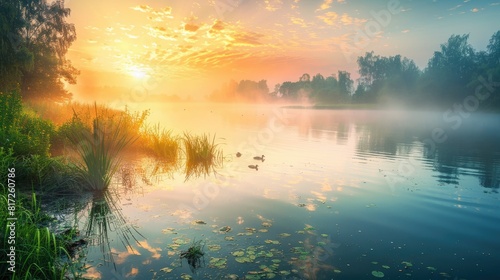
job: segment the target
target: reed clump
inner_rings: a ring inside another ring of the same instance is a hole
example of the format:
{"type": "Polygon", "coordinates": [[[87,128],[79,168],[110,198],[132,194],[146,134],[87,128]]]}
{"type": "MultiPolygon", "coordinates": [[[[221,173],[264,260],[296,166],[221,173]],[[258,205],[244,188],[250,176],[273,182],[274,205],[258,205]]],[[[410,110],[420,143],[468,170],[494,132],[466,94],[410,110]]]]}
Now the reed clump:
{"type": "Polygon", "coordinates": [[[180,144],[180,137],[173,135],[171,130],[162,129],[158,123],[157,125],[146,127],[142,136],[140,140],[141,144],[145,147],[147,154],[151,155],[162,162],[174,164],[178,162],[179,158],[180,144]]]}
{"type": "Polygon", "coordinates": [[[70,129],[67,130],[66,135],[75,149],[78,156],[76,168],[79,175],[85,183],[85,188],[94,191],[103,191],[107,189],[110,184],[114,174],[118,170],[122,157],[121,152],[138,138],[137,134],[130,132],[138,130],[130,126],[131,124],[123,115],[116,118],[107,118],[103,115],[98,115],[97,106],[95,108],[95,118],[93,119],[91,127],[86,126],[79,116],[75,113],[70,129]]]}
{"type": "Polygon", "coordinates": [[[195,174],[195,176],[206,175],[212,172],[215,172],[216,168],[221,167],[223,163],[223,153],[215,139],[215,134],[212,138],[209,134],[195,135],[185,132],[182,139],[184,144],[184,154],[186,159],[185,168],[186,180],[195,174]]]}

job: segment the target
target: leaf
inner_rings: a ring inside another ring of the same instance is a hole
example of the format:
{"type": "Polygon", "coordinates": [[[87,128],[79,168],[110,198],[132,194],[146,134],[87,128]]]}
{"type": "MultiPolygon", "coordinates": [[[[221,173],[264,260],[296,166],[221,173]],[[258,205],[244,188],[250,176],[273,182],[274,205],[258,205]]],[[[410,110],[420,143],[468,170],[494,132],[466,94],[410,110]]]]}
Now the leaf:
{"type": "Polygon", "coordinates": [[[375,277],[379,278],[383,278],[384,277],[384,273],[380,271],[372,271],[372,275],[375,277]]]}

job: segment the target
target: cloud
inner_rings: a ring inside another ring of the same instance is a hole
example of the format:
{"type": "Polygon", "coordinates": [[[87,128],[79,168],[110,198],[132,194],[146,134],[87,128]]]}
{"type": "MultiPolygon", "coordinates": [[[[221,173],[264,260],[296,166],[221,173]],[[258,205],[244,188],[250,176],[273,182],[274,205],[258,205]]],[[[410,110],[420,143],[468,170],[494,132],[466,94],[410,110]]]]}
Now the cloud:
{"type": "Polygon", "coordinates": [[[281,8],[282,4],[283,4],[282,0],[266,0],[264,1],[265,5],[265,9],[269,11],[275,11],[281,8]]]}
{"type": "Polygon", "coordinates": [[[264,37],[264,35],[259,33],[242,31],[240,31],[231,35],[232,38],[231,43],[235,45],[244,46],[250,46],[261,45],[260,39],[264,37]]]}
{"type": "Polygon", "coordinates": [[[321,19],[323,22],[329,25],[336,25],[338,17],[339,17],[337,13],[333,12],[328,12],[323,15],[317,16],[317,18],[321,19]]]}
{"type": "Polygon", "coordinates": [[[153,8],[148,5],[138,5],[134,7],[131,7],[131,9],[142,12],[149,12],[153,11],[153,8]]]}
{"type": "Polygon", "coordinates": [[[320,11],[325,10],[330,8],[333,1],[334,0],[324,0],[324,1],[320,6],[317,11],[320,11]]]}
{"type": "Polygon", "coordinates": [[[463,4],[459,4],[455,6],[447,10],[451,11],[454,10],[455,10],[463,6],[461,5],[463,4]]]}
{"type": "Polygon", "coordinates": [[[211,34],[218,33],[224,29],[224,23],[220,20],[216,19],[212,25],[210,26],[209,33],[211,34]]]}
{"type": "Polygon", "coordinates": [[[368,20],[359,18],[352,17],[345,13],[343,13],[340,20],[343,25],[360,25],[366,22],[368,20]]]}
{"type": "Polygon", "coordinates": [[[308,25],[305,21],[305,20],[299,17],[291,17],[290,19],[293,24],[298,25],[302,27],[307,27],[308,25]]]}
{"type": "Polygon", "coordinates": [[[199,26],[194,24],[186,23],[184,26],[184,30],[191,32],[195,32],[201,27],[199,26]]]}

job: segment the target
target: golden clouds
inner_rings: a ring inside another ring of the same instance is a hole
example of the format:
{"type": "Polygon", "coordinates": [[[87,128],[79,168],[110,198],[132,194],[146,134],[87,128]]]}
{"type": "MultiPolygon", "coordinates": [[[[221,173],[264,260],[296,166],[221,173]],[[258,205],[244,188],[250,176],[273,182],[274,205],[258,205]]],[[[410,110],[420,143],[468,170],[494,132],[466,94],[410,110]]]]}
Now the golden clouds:
{"type": "Polygon", "coordinates": [[[200,27],[200,26],[193,24],[186,23],[184,26],[184,30],[191,32],[196,32],[200,27]]]}
{"type": "Polygon", "coordinates": [[[333,1],[334,0],[325,0],[321,5],[318,10],[325,10],[330,8],[333,1]]]}
{"type": "Polygon", "coordinates": [[[357,18],[351,16],[346,13],[343,13],[340,17],[337,13],[333,12],[326,12],[325,14],[317,16],[317,18],[324,22],[326,24],[332,26],[337,26],[341,25],[346,26],[359,26],[367,21],[366,19],[357,18]]]}

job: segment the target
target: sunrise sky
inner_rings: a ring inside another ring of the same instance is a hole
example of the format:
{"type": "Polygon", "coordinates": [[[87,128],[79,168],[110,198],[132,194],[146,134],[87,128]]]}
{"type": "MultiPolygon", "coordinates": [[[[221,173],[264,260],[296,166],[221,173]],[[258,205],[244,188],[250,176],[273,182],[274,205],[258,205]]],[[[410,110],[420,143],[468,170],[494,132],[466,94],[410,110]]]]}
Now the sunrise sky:
{"type": "Polygon", "coordinates": [[[367,0],[209,0],[187,1],[144,0],[140,1],[67,0],[65,5],[72,10],[68,21],[76,24],[77,38],[68,52],[68,57],[81,72],[77,85],[69,87],[77,99],[94,100],[109,100],[144,87],[151,94],[178,95],[182,97],[201,98],[230,80],[250,79],[255,80],[266,79],[272,91],[275,84],[285,81],[296,81],[304,73],[330,75],[340,70],[350,71],[354,79],[358,77],[356,58],[369,50],[382,55],[402,55],[414,59],[419,67],[424,68],[433,52],[453,34],[470,34],[469,42],[477,49],[484,50],[492,34],[499,29],[500,1],[482,1],[468,0],[452,1],[428,0],[424,1],[398,0],[371,1],[367,0]]]}

